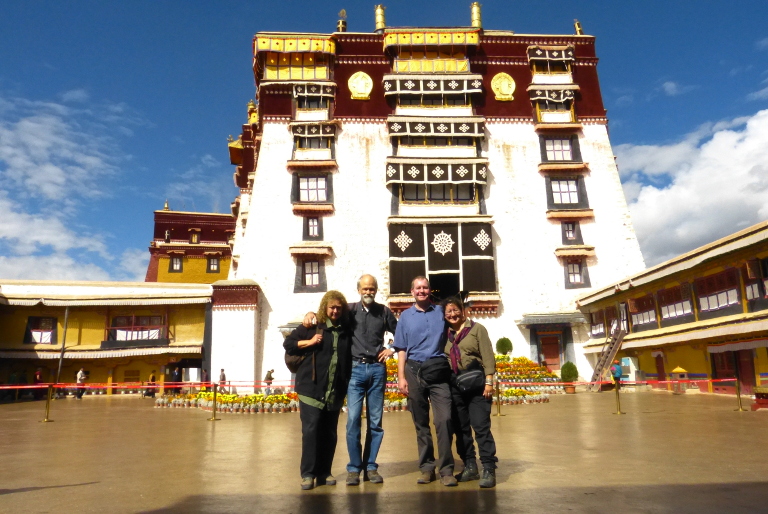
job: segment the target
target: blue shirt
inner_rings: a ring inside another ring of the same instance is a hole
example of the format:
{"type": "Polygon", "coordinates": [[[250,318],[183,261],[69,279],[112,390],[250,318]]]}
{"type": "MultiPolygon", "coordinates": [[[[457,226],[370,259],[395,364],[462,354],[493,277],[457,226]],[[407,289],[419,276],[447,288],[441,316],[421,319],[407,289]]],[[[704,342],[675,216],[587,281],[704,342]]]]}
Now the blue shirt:
{"type": "Polygon", "coordinates": [[[424,311],[418,310],[415,304],[402,313],[398,322],[395,334],[394,346],[397,351],[406,351],[407,358],[418,361],[424,361],[433,357],[444,357],[445,325],[443,308],[438,305],[431,305],[424,311]]]}

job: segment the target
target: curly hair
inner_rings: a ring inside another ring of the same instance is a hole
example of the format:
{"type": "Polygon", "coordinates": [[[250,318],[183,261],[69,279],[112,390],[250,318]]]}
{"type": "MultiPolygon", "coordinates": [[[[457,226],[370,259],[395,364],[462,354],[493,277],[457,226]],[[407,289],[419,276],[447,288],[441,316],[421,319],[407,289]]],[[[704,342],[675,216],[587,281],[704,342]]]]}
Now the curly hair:
{"type": "Polygon", "coordinates": [[[342,310],[341,321],[345,320],[349,310],[347,301],[342,293],[336,290],[332,290],[325,293],[321,300],[316,316],[318,324],[325,324],[327,320],[327,309],[328,303],[332,300],[336,300],[340,302],[342,306],[342,310]]]}

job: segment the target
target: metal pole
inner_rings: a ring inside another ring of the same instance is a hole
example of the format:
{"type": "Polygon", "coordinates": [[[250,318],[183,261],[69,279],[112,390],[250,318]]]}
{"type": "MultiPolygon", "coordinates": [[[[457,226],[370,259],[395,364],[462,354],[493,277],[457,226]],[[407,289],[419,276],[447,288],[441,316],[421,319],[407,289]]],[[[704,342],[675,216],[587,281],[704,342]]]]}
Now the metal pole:
{"type": "Polygon", "coordinates": [[[217,384],[214,383],[212,387],[213,387],[213,412],[212,417],[207,420],[209,421],[216,421],[220,420],[220,419],[216,417],[217,403],[217,384]]]}
{"type": "Polygon", "coordinates": [[[737,412],[744,412],[747,410],[743,408],[741,398],[740,375],[739,364],[736,352],[733,352],[733,359],[735,375],[736,389],[736,394],[737,396],[738,408],[734,410],[737,412]]]}
{"type": "Polygon", "coordinates": [[[55,420],[49,419],[50,405],[51,399],[52,397],[53,385],[49,384],[47,388],[47,396],[45,414],[45,419],[40,422],[52,422],[55,420]]]}
{"type": "Polygon", "coordinates": [[[619,390],[620,386],[620,378],[615,380],[616,403],[617,410],[618,411],[613,414],[621,415],[626,414],[621,411],[620,398],[620,394],[619,390]]]}
{"type": "Polygon", "coordinates": [[[493,415],[496,417],[504,416],[506,415],[501,413],[501,405],[500,392],[500,388],[498,380],[496,382],[497,410],[497,413],[493,415]]]}
{"type": "Polygon", "coordinates": [[[65,306],[65,316],[64,320],[63,329],[62,343],[59,361],[58,365],[58,369],[56,377],[55,384],[59,384],[61,372],[65,349],[67,330],[69,311],[69,306],[65,306]]]}

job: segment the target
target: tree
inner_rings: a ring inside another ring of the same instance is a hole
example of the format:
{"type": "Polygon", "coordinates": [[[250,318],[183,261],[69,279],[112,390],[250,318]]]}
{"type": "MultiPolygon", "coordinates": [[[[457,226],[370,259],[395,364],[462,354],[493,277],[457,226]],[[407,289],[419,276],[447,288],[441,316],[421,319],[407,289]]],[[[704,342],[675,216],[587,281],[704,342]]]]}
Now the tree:
{"type": "Polygon", "coordinates": [[[498,354],[505,355],[509,354],[512,351],[513,347],[512,343],[510,339],[505,337],[502,337],[497,341],[496,346],[496,350],[498,354]]]}

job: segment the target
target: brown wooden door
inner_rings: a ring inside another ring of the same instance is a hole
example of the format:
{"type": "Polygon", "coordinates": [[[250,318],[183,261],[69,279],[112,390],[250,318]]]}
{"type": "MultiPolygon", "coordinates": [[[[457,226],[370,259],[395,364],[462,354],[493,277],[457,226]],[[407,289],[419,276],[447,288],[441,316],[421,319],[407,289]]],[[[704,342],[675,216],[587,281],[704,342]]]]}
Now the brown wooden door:
{"type": "Polygon", "coordinates": [[[749,395],[753,395],[753,387],[756,385],[755,380],[755,371],[752,350],[741,350],[736,353],[741,390],[742,394],[749,395]]]}
{"type": "Polygon", "coordinates": [[[557,336],[540,336],[540,343],[543,357],[546,362],[547,366],[550,370],[559,370],[561,365],[560,360],[560,338],[557,336]]]}

